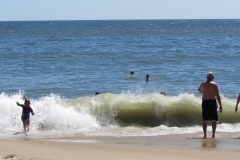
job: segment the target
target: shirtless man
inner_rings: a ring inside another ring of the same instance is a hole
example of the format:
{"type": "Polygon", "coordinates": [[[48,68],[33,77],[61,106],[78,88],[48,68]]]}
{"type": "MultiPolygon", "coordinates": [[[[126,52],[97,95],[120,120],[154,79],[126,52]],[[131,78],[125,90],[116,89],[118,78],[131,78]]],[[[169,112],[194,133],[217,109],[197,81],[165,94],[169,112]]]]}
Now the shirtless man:
{"type": "Polygon", "coordinates": [[[208,121],[212,121],[212,138],[214,138],[217,124],[216,123],[218,120],[217,104],[218,101],[219,107],[220,105],[219,110],[220,114],[222,112],[222,108],[221,99],[219,93],[218,84],[214,82],[213,83],[214,78],[214,74],[211,72],[210,71],[207,75],[207,80],[201,83],[200,87],[198,89],[199,92],[202,93],[202,118],[203,120],[202,125],[204,134],[203,138],[205,138],[207,137],[206,133],[207,129],[207,123],[208,121]],[[216,103],[216,98],[217,100],[217,102],[216,103]]]}

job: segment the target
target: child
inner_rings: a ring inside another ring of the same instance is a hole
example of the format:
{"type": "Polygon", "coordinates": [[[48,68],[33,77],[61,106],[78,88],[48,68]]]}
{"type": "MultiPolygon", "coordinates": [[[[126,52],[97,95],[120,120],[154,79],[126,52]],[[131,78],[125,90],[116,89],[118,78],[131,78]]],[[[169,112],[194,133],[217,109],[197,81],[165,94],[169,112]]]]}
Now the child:
{"type": "Polygon", "coordinates": [[[16,103],[17,105],[22,107],[22,114],[21,119],[23,123],[23,125],[25,132],[28,132],[29,131],[30,119],[30,111],[33,116],[34,114],[34,113],[31,107],[30,106],[30,102],[28,98],[25,98],[25,102],[24,105],[17,102],[16,103]]]}

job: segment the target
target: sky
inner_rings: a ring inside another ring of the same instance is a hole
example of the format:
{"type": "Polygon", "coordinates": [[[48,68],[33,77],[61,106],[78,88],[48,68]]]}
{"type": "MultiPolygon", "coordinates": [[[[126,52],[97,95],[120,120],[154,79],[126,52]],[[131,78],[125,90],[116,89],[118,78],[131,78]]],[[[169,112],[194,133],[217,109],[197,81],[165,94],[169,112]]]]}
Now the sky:
{"type": "Polygon", "coordinates": [[[240,0],[0,0],[0,21],[18,21],[41,20],[121,20],[150,19],[240,19],[240,0]]]}

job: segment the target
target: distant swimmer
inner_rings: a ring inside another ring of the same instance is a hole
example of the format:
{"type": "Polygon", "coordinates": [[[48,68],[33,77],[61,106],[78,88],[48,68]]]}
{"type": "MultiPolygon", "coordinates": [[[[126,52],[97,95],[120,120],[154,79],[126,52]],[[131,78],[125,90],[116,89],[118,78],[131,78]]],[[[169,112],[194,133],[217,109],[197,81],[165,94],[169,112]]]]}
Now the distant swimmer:
{"type": "Polygon", "coordinates": [[[150,78],[149,74],[146,74],[146,81],[147,83],[150,79],[150,78]]]}
{"type": "Polygon", "coordinates": [[[95,92],[95,96],[96,95],[100,94],[100,92],[95,92]]]}
{"type": "Polygon", "coordinates": [[[28,132],[29,131],[30,121],[30,112],[33,116],[34,114],[34,113],[31,107],[30,106],[30,101],[26,96],[25,98],[24,96],[25,102],[24,104],[19,104],[21,103],[16,102],[17,105],[22,107],[22,114],[21,118],[25,132],[28,132]]]}
{"type": "Polygon", "coordinates": [[[132,75],[136,73],[134,71],[130,71],[130,75],[132,75]]]}
{"type": "Polygon", "coordinates": [[[164,92],[160,92],[160,94],[164,94],[162,95],[166,96],[166,93],[164,92]]]}
{"type": "Polygon", "coordinates": [[[148,81],[153,80],[152,76],[151,79],[149,74],[146,74],[146,80],[145,78],[146,82],[150,82],[148,81]]]}
{"type": "Polygon", "coordinates": [[[207,80],[201,83],[200,87],[198,89],[199,92],[202,93],[202,121],[203,119],[202,125],[204,134],[203,138],[205,138],[207,137],[206,133],[207,129],[207,123],[208,121],[212,121],[212,138],[214,138],[217,125],[216,123],[218,120],[218,114],[217,110],[218,106],[217,103],[218,101],[219,106],[220,106],[219,110],[220,114],[222,111],[222,107],[221,100],[217,83],[213,82],[214,78],[214,76],[213,72],[209,72],[207,75],[207,80]],[[216,100],[217,98],[217,101],[216,100]]]}

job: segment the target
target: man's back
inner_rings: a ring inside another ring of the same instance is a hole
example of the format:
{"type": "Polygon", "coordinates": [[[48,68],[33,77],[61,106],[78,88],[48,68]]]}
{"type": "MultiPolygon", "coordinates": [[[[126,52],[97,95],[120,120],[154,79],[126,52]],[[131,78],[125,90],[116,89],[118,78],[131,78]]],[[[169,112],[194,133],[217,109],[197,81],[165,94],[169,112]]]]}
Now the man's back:
{"type": "Polygon", "coordinates": [[[216,99],[216,98],[219,94],[218,87],[217,83],[216,83],[212,81],[204,81],[206,82],[202,82],[201,86],[199,88],[199,92],[203,93],[202,94],[202,98],[203,100],[216,99]]]}

